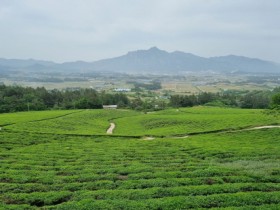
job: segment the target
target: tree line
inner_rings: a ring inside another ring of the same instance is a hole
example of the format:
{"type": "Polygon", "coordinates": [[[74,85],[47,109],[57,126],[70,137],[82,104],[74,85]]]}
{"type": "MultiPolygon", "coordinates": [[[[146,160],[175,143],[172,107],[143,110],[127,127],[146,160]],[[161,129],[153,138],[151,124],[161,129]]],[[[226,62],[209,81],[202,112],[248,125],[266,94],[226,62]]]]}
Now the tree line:
{"type": "Polygon", "coordinates": [[[0,113],[37,110],[58,109],[101,109],[103,104],[116,104],[120,107],[124,107],[128,106],[130,101],[127,96],[121,93],[114,94],[110,94],[103,92],[100,93],[95,90],[91,89],[68,90],[64,91],[56,90],[56,89],[48,91],[44,87],[40,87],[36,88],[28,87],[12,86],[0,85],[0,113]]]}
{"type": "Polygon", "coordinates": [[[197,95],[174,95],[170,97],[170,105],[174,107],[190,107],[198,105],[203,105],[224,106],[235,107],[253,109],[279,108],[280,104],[280,86],[272,91],[253,91],[245,93],[230,92],[220,93],[210,93],[204,92],[197,95]]]}
{"type": "Polygon", "coordinates": [[[153,99],[151,100],[143,100],[139,96],[133,99],[129,99],[124,93],[109,94],[104,92],[97,92],[96,90],[92,89],[65,90],[65,91],[55,89],[53,90],[47,90],[43,87],[34,88],[30,87],[12,86],[0,85],[0,113],[24,111],[56,109],[101,109],[105,105],[116,104],[120,108],[131,108],[131,109],[147,111],[152,110],[160,110],[169,107],[190,107],[198,105],[226,106],[230,107],[251,108],[257,108],[264,109],[269,108],[280,109],[280,87],[276,88],[272,91],[255,91],[244,93],[229,92],[223,93],[210,93],[204,92],[197,95],[174,95],[170,96],[169,104],[166,100],[153,99]]]}

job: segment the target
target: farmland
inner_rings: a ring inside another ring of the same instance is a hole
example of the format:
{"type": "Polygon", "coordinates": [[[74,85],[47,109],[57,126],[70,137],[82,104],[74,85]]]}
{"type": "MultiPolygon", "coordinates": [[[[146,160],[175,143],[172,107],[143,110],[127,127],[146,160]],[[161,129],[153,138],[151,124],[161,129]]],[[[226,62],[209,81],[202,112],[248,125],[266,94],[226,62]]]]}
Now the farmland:
{"type": "Polygon", "coordinates": [[[170,109],[146,114],[128,110],[95,110],[26,112],[0,115],[0,124],[2,128],[0,132],[0,190],[0,209],[142,209],[202,209],[206,208],[231,209],[280,209],[280,128],[253,130],[243,130],[264,125],[280,125],[280,116],[269,115],[260,110],[201,107],[170,109]],[[114,122],[116,127],[112,135],[105,134],[110,122],[114,122]],[[148,136],[154,137],[149,140],[144,139],[148,136]]]}
{"type": "MultiPolygon", "coordinates": [[[[36,72],[31,75],[29,74],[23,74],[16,77],[15,76],[3,75],[0,78],[0,84],[2,83],[6,85],[19,85],[25,87],[44,87],[49,90],[57,89],[60,90],[75,90],[83,88],[92,88],[99,91],[105,91],[109,93],[114,92],[114,89],[123,88],[133,89],[127,93],[129,96],[134,97],[138,93],[134,90],[136,81],[145,84],[149,84],[154,81],[160,81],[162,87],[156,91],[151,91],[154,93],[161,96],[166,95],[174,95],[178,94],[183,95],[197,94],[203,92],[209,92],[214,93],[228,91],[242,92],[255,91],[264,91],[271,90],[280,84],[279,74],[256,75],[254,74],[218,74],[213,72],[195,73],[195,72],[178,75],[159,75],[153,74],[149,75],[125,74],[113,72],[99,72],[94,74],[82,75],[77,73],[65,72],[63,74],[45,73],[36,72]]],[[[148,96],[149,92],[146,88],[141,88],[141,93],[148,96]]]]}

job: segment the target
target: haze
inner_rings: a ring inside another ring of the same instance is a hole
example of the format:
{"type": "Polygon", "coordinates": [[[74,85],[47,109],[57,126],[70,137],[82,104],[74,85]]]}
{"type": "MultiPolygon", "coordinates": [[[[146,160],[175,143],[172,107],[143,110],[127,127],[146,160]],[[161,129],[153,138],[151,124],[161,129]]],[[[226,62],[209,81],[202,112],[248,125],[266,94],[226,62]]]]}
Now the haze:
{"type": "Polygon", "coordinates": [[[140,49],[145,49],[155,46],[170,51],[178,50],[188,52],[207,57],[231,54],[241,55],[260,58],[273,61],[280,62],[279,50],[280,46],[280,29],[279,25],[280,15],[280,1],[274,0],[207,0],[138,0],[134,1],[124,0],[117,1],[113,0],[82,0],[78,1],[70,0],[0,0],[0,57],[7,58],[19,58],[23,59],[30,58],[56,61],[61,62],[79,60],[92,61],[124,54],[128,51],[140,49]]]}

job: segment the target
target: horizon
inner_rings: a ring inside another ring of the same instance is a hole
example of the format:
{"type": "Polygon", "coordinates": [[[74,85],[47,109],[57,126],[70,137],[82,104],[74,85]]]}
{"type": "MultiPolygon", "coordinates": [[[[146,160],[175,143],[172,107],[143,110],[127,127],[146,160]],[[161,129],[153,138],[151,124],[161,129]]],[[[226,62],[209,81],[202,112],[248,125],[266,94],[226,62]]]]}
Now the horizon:
{"type": "Polygon", "coordinates": [[[80,2],[71,0],[67,1],[44,0],[40,1],[32,0],[23,1],[15,0],[2,0],[0,6],[0,32],[1,48],[0,57],[24,59],[32,58],[38,60],[49,60],[60,63],[78,60],[93,62],[102,59],[115,57],[135,49],[146,49],[153,45],[170,52],[180,50],[204,57],[212,57],[231,54],[266,60],[280,63],[279,49],[280,45],[280,32],[278,26],[280,2],[276,0],[267,1],[263,0],[250,0],[246,1],[236,0],[225,1],[221,0],[204,1],[200,0],[167,0],[163,1],[155,0],[149,1],[145,0],[133,2],[126,0],[117,1],[107,0],[103,2],[95,0],[84,0],[80,2]]]}
{"type": "Polygon", "coordinates": [[[91,63],[96,62],[102,60],[110,59],[126,55],[129,53],[133,52],[142,51],[148,51],[154,48],[158,50],[163,51],[169,53],[180,52],[197,56],[209,59],[209,58],[220,57],[234,56],[241,57],[245,57],[251,59],[256,59],[271,62],[278,64],[280,64],[280,62],[273,61],[271,60],[267,60],[262,58],[254,57],[248,57],[243,55],[229,54],[231,53],[224,55],[218,55],[209,57],[205,57],[191,52],[185,52],[181,50],[168,51],[160,48],[156,46],[152,46],[147,49],[137,49],[129,51],[123,54],[112,57],[102,58],[98,60],[74,60],[58,62],[53,60],[42,59],[30,58],[12,58],[0,57],[0,59],[15,60],[30,60],[41,61],[52,62],[58,64],[68,63],[75,62],[84,62],[91,63]]]}

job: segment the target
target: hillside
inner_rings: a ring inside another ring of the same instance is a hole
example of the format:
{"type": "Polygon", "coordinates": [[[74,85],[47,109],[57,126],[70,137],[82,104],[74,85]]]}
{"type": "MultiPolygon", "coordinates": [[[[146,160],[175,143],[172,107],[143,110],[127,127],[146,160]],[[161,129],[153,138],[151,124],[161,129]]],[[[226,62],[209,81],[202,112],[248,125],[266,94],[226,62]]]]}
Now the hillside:
{"type": "Polygon", "coordinates": [[[279,127],[280,117],[264,114],[262,110],[254,110],[202,107],[192,107],[194,108],[172,109],[146,114],[128,110],[63,110],[13,113],[0,115],[0,190],[0,209],[189,209],[203,209],[207,208],[230,209],[280,209],[280,156],[279,127]],[[111,134],[105,134],[111,122],[116,123],[116,130],[111,134]],[[261,128],[256,126],[272,124],[275,126],[261,128]]]}

